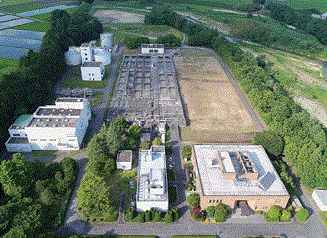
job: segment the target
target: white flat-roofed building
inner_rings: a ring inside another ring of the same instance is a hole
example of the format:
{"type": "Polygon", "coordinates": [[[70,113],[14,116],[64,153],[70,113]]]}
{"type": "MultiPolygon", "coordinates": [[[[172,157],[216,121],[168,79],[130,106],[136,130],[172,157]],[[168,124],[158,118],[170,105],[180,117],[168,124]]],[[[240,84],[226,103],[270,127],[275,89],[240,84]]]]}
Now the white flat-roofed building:
{"type": "Polygon", "coordinates": [[[141,47],[141,54],[164,54],[164,45],[162,44],[142,44],[141,47]]]}
{"type": "Polygon", "coordinates": [[[101,62],[86,62],[82,64],[81,69],[82,80],[89,81],[100,81],[103,79],[105,72],[105,68],[103,63],[101,62]]]}
{"type": "Polygon", "coordinates": [[[327,211],[327,190],[314,190],[312,194],[312,197],[321,211],[327,211]]]}
{"type": "Polygon", "coordinates": [[[136,207],[138,211],[144,211],[152,209],[150,208],[155,208],[162,211],[168,211],[168,189],[166,167],[165,146],[152,146],[150,150],[141,150],[139,153],[138,176],[136,207]]]}
{"type": "Polygon", "coordinates": [[[131,170],[132,168],[132,161],[133,155],[132,150],[122,150],[118,151],[116,163],[117,169],[127,170],[131,170]]]}
{"type": "Polygon", "coordinates": [[[194,145],[193,148],[192,162],[194,166],[197,187],[197,191],[200,196],[200,201],[201,209],[205,209],[209,206],[214,206],[220,202],[224,203],[232,208],[241,202],[245,202],[254,210],[261,210],[266,211],[270,206],[274,205],[286,207],[290,197],[285,187],[273,166],[263,147],[259,145],[194,145]]]}
{"type": "Polygon", "coordinates": [[[33,150],[76,150],[80,149],[91,115],[90,105],[87,99],[79,98],[58,98],[55,103],[55,105],[41,106],[31,115],[22,123],[17,123],[17,120],[9,129],[10,137],[6,143],[7,152],[29,152],[33,150]]]}

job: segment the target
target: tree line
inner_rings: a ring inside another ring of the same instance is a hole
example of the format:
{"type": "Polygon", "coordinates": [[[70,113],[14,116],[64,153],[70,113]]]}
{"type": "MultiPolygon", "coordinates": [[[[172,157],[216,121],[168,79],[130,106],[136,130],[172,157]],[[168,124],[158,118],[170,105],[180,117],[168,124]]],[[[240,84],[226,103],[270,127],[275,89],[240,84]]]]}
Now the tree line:
{"type": "Polygon", "coordinates": [[[280,136],[284,142],[284,145],[281,153],[285,158],[289,165],[293,165],[296,175],[304,185],[310,188],[327,188],[327,178],[326,180],[327,169],[326,132],[322,125],[315,119],[310,118],[310,115],[291,99],[287,92],[280,83],[282,76],[278,70],[273,70],[271,64],[261,57],[255,57],[251,54],[245,53],[236,45],[227,41],[227,40],[216,32],[198,24],[187,22],[185,18],[168,9],[153,9],[145,18],[146,23],[159,25],[166,24],[177,28],[189,35],[190,39],[205,32],[210,32],[207,36],[207,42],[195,41],[191,41],[191,43],[199,46],[209,47],[221,55],[229,66],[233,74],[240,84],[243,90],[247,95],[252,105],[254,106],[268,126],[270,131],[280,136]]]}
{"type": "Polygon", "coordinates": [[[310,16],[313,14],[320,14],[320,12],[314,9],[297,10],[288,5],[276,3],[268,3],[267,9],[270,10],[270,14],[272,18],[283,23],[294,26],[295,27],[317,37],[317,38],[323,45],[327,45],[327,21],[323,19],[315,19],[310,16]]]}
{"type": "Polygon", "coordinates": [[[0,217],[0,236],[4,238],[20,237],[21,238],[31,238],[38,237],[39,234],[44,233],[49,229],[61,225],[65,215],[67,205],[75,183],[77,172],[77,164],[72,158],[66,158],[59,163],[52,163],[46,164],[38,160],[31,162],[27,161],[23,155],[19,154],[14,154],[11,161],[4,160],[0,165],[0,183],[4,192],[1,196],[0,217]]]}
{"type": "Polygon", "coordinates": [[[108,128],[104,124],[99,133],[94,136],[89,143],[87,149],[87,153],[89,160],[86,166],[85,173],[80,186],[78,190],[77,197],[79,204],[78,210],[84,220],[89,221],[99,221],[114,222],[118,217],[118,212],[120,197],[123,187],[129,187],[129,179],[121,177],[121,173],[116,168],[116,158],[118,150],[122,149],[126,150],[127,149],[134,150],[138,148],[140,135],[142,131],[141,127],[135,124],[132,125],[122,118],[118,118],[113,120],[108,128]]]}
{"type": "Polygon", "coordinates": [[[0,136],[1,148],[4,149],[4,143],[9,135],[8,128],[19,115],[26,113],[33,113],[37,107],[44,104],[50,100],[49,96],[52,92],[55,85],[64,72],[66,67],[64,53],[70,45],[79,45],[84,42],[99,38],[99,34],[103,32],[102,26],[100,22],[89,14],[90,4],[82,3],[71,15],[62,10],[53,10],[50,21],[52,25],[43,38],[41,48],[37,51],[29,51],[27,55],[20,58],[19,66],[17,70],[3,76],[3,80],[0,83],[0,136]]]}

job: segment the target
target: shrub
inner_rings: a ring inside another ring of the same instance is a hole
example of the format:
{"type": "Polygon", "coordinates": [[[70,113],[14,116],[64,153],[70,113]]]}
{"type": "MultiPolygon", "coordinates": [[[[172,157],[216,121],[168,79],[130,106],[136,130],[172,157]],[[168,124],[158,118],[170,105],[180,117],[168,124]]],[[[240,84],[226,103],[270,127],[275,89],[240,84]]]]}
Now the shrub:
{"type": "Polygon", "coordinates": [[[156,146],[159,146],[163,144],[161,140],[161,137],[160,136],[156,137],[153,141],[152,144],[156,146]]]}
{"type": "Polygon", "coordinates": [[[163,217],[163,222],[170,223],[174,221],[173,219],[173,215],[172,211],[168,211],[165,215],[164,219],[163,217]]]}
{"type": "Polygon", "coordinates": [[[228,216],[228,212],[227,208],[224,204],[220,203],[215,207],[214,217],[217,222],[222,222],[226,221],[228,216]]]}
{"type": "Polygon", "coordinates": [[[145,222],[151,222],[152,220],[151,212],[148,210],[146,211],[145,212],[145,222]]]}
{"type": "Polygon", "coordinates": [[[152,215],[154,223],[155,222],[161,222],[162,218],[162,213],[160,211],[156,210],[154,210],[154,215],[152,215]]]}
{"type": "Polygon", "coordinates": [[[215,207],[214,206],[210,206],[206,209],[207,215],[207,217],[213,217],[215,212],[215,207]]]}
{"type": "Polygon", "coordinates": [[[187,201],[191,207],[192,207],[199,204],[200,200],[200,198],[198,194],[196,193],[192,193],[188,195],[186,201],[187,199],[187,201]]]}
{"type": "Polygon", "coordinates": [[[176,207],[175,207],[171,210],[173,214],[173,220],[176,221],[178,220],[180,216],[179,211],[180,210],[176,207]]]}
{"type": "Polygon", "coordinates": [[[139,149],[142,150],[148,150],[150,147],[150,141],[141,141],[139,149]]]}
{"type": "Polygon", "coordinates": [[[280,221],[285,222],[289,221],[291,217],[291,213],[287,210],[283,210],[282,213],[281,218],[280,216],[280,221]]]}
{"type": "Polygon", "coordinates": [[[134,222],[138,222],[143,223],[145,222],[145,213],[143,212],[139,212],[137,216],[133,219],[134,222]]]}
{"type": "Polygon", "coordinates": [[[270,207],[267,213],[264,214],[265,219],[269,222],[279,222],[280,220],[281,214],[281,210],[276,206],[274,205],[270,207]]]}
{"type": "Polygon", "coordinates": [[[190,146],[184,146],[182,149],[182,157],[185,158],[191,158],[192,154],[192,147],[190,146]]]}
{"type": "Polygon", "coordinates": [[[295,215],[298,221],[299,220],[300,222],[304,222],[308,220],[309,216],[309,211],[307,209],[303,208],[301,210],[295,213],[295,215]]]}
{"type": "Polygon", "coordinates": [[[196,206],[192,207],[191,212],[191,216],[194,218],[192,219],[199,220],[202,218],[202,213],[200,208],[199,205],[194,205],[196,206]]]}

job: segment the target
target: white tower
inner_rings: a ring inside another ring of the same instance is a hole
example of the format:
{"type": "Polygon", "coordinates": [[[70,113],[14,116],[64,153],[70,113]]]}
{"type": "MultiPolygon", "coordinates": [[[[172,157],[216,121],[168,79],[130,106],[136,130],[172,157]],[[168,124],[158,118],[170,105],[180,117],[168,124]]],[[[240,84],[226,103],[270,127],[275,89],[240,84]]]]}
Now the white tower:
{"type": "Polygon", "coordinates": [[[81,64],[82,58],[81,60],[80,49],[77,47],[69,47],[69,49],[66,53],[65,51],[65,56],[67,65],[77,65],[81,64]]]}
{"type": "Polygon", "coordinates": [[[93,48],[94,47],[90,44],[85,43],[81,45],[80,49],[81,53],[82,63],[87,62],[89,62],[94,61],[93,48]]]}
{"type": "Polygon", "coordinates": [[[100,35],[101,45],[101,47],[106,48],[112,48],[113,44],[113,35],[109,33],[104,33],[100,35]]]}

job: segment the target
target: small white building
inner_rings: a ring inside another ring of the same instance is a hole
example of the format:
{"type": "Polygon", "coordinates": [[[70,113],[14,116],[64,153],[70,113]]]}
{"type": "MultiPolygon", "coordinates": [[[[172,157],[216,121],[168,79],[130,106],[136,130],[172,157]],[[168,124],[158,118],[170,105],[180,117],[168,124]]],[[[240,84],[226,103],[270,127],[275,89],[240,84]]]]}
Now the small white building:
{"type": "Polygon", "coordinates": [[[160,133],[166,133],[166,122],[159,122],[158,129],[160,133]]]}
{"type": "Polygon", "coordinates": [[[141,47],[141,53],[144,54],[164,54],[164,45],[162,44],[142,44],[141,47]]]}
{"type": "Polygon", "coordinates": [[[119,151],[118,152],[117,159],[116,161],[117,169],[127,170],[131,170],[132,168],[132,161],[133,155],[132,150],[121,150],[119,151]]]}
{"type": "Polygon", "coordinates": [[[312,194],[312,197],[321,211],[327,211],[327,190],[314,190],[312,194]]]}
{"type": "Polygon", "coordinates": [[[167,211],[169,206],[168,197],[168,189],[167,178],[166,165],[165,146],[152,146],[150,150],[142,150],[139,152],[138,175],[137,191],[136,204],[137,211],[143,211],[150,210],[152,207],[161,211],[167,211]]]}
{"type": "Polygon", "coordinates": [[[55,105],[41,106],[35,111],[33,115],[24,115],[19,117],[9,129],[10,137],[5,144],[8,152],[30,152],[33,150],[76,150],[80,149],[91,115],[90,105],[87,99],[81,98],[58,98],[55,103],[55,105]]]}
{"type": "Polygon", "coordinates": [[[65,57],[67,65],[79,65],[86,62],[101,62],[105,64],[103,65],[109,65],[111,62],[112,41],[112,34],[108,33],[104,33],[100,35],[101,47],[99,47],[95,46],[93,42],[88,43],[84,43],[79,47],[69,47],[69,51],[65,52],[65,57]]]}
{"type": "Polygon", "coordinates": [[[89,81],[100,81],[103,79],[105,72],[105,68],[103,63],[101,62],[84,62],[81,67],[81,70],[82,80],[89,81]]]}

